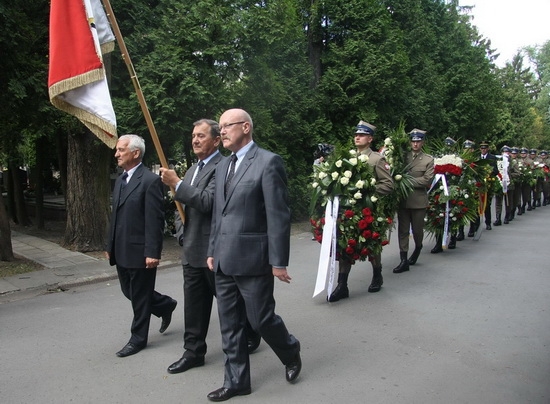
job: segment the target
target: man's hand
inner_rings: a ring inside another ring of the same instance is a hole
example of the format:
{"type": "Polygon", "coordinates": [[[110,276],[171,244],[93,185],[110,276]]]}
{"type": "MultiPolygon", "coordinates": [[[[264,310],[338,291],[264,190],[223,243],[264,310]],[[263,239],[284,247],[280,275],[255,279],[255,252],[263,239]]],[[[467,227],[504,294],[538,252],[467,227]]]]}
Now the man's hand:
{"type": "Polygon", "coordinates": [[[277,277],[280,280],[286,283],[290,283],[291,278],[288,274],[286,267],[280,268],[273,267],[272,270],[273,276],[277,277]]]}
{"type": "Polygon", "coordinates": [[[174,170],[172,170],[164,168],[160,168],[159,173],[160,173],[160,177],[163,183],[173,188],[175,188],[180,179],[174,170]]]}
{"type": "Polygon", "coordinates": [[[209,270],[213,271],[214,269],[214,258],[212,257],[208,257],[207,260],[207,266],[209,270]]]}
{"type": "Polygon", "coordinates": [[[155,258],[146,257],[146,268],[149,269],[153,269],[158,267],[160,260],[155,258]]]}

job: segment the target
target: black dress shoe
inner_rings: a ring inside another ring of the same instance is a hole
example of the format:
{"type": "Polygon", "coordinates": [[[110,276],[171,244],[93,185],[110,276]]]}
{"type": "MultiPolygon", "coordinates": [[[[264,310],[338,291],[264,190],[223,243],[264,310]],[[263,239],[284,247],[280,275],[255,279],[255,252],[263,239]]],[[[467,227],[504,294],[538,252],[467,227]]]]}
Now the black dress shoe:
{"type": "MultiPolygon", "coordinates": [[[[493,224],[493,225],[498,226],[502,225],[502,223],[500,219],[497,219],[493,224]]],[[[506,217],[504,220],[506,221],[506,217]]]]}
{"type": "Polygon", "coordinates": [[[293,383],[298,377],[301,371],[302,367],[302,363],[300,353],[298,352],[292,362],[285,366],[285,373],[286,379],[289,383],[293,383]]]}
{"type": "Polygon", "coordinates": [[[491,224],[486,224],[486,230],[492,230],[492,228],[491,224]]]}
{"type": "Polygon", "coordinates": [[[162,320],[161,325],[159,331],[160,333],[164,333],[170,324],[172,319],[172,314],[175,309],[177,305],[177,301],[173,299],[172,298],[172,303],[171,308],[169,314],[162,316],[162,320]]]}
{"type": "Polygon", "coordinates": [[[261,341],[261,337],[259,334],[255,334],[254,336],[248,338],[248,346],[247,344],[248,353],[250,354],[256,351],[259,346],[261,341]]]}
{"type": "Polygon", "coordinates": [[[204,357],[196,357],[198,358],[186,357],[185,356],[176,362],[170,365],[167,369],[168,373],[175,374],[184,372],[190,369],[195,367],[199,367],[204,365],[204,357]]]}
{"type": "Polygon", "coordinates": [[[142,350],[145,346],[142,346],[129,342],[119,351],[115,354],[119,357],[125,357],[133,355],[137,353],[142,350]]]}
{"type": "Polygon", "coordinates": [[[441,245],[437,245],[435,246],[434,246],[430,252],[433,254],[438,253],[444,252],[443,251],[443,249],[441,245]]]}
{"type": "Polygon", "coordinates": [[[239,390],[222,387],[208,394],[207,397],[210,401],[219,402],[228,400],[235,396],[240,396],[247,395],[251,394],[251,388],[243,389],[239,390]]]}
{"type": "Polygon", "coordinates": [[[469,237],[474,237],[475,233],[475,231],[476,230],[470,229],[467,235],[469,237]]]}
{"type": "Polygon", "coordinates": [[[456,239],[458,241],[463,241],[465,238],[464,232],[463,231],[459,231],[456,239]]]}

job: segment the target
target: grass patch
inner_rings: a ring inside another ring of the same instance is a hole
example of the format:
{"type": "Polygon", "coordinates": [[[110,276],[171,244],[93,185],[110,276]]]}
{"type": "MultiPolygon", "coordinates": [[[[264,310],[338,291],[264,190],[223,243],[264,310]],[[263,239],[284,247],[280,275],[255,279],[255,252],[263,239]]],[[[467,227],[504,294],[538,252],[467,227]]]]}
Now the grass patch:
{"type": "Polygon", "coordinates": [[[39,264],[16,255],[13,261],[0,261],[0,278],[8,277],[20,274],[41,270],[43,269],[43,266],[39,264]]]}

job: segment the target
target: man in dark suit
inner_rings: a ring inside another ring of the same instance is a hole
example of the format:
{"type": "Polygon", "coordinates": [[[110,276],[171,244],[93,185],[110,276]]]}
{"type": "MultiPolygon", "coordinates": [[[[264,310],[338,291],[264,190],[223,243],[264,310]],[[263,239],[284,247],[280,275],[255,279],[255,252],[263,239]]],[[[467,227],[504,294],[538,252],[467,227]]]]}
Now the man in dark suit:
{"type": "MultiPolygon", "coordinates": [[[[183,238],[183,252],[182,261],[184,280],[184,354],[179,360],[169,366],[167,370],[171,374],[184,372],[192,368],[204,365],[204,359],[207,349],[206,340],[215,290],[214,275],[207,267],[206,263],[210,232],[215,181],[215,170],[222,157],[218,150],[220,139],[219,127],[217,122],[207,119],[202,119],[195,122],[192,134],[192,144],[193,150],[199,161],[192,165],[181,181],[176,171],[160,168],[162,182],[176,189],[175,199],[185,205],[185,220],[183,238]]],[[[253,339],[253,351],[258,347],[259,336],[253,339]]]]}
{"type": "Polygon", "coordinates": [[[169,296],[162,295],[154,290],[157,267],[161,257],[164,225],[163,186],[160,178],[145,167],[141,162],[145,151],[144,139],[136,135],[125,135],[120,137],[117,143],[115,157],[119,166],[124,169],[124,173],[116,180],[113,193],[112,213],[106,248],[106,255],[111,265],[116,265],[118,275],[123,293],[131,302],[134,314],[129,341],[117,354],[120,358],[135,354],[146,347],[151,314],[163,318],[159,332],[163,333],[170,323],[177,302],[169,296]]]}
{"type": "Polygon", "coordinates": [[[407,169],[412,178],[413,191],[408,196],[406,200],[402,201],[398,211],[398,232],[400,255],[401,260],[399,265],[393,269],[393,273],[401,273],[409,270],[409,265],[414,265],[418,259],[422,246],[424,234],[424,221],[426,210],[429,204],[427,191],[431,185],[434,175],[434,161],[433,157],[424,153],[422,149],[426,132],[419,129],[414,129],[409,133],[411,140],[411,149],[406,156],[407,169]],[[407,258],[409,247],[409,234],[411,227],[415,244],[415,248],[409,259],[407,258]]]}
{"type": "Polygon", "coordinates": [[[240,109],[231,109],[220,115],[220,126],[223,145],[233,153],[217,165],[216,182],[210,242],[207,265],[215,274],[218,307],[225,366],[224,383],[222,387],[208,394],[210,401],[225,401],[237,395],[251,394],[250,366],[245,329],[247,317],[253,327],[273,350],[285,366],[286,380],[293,383],[301,372],[300,342],[289,333],[282,319],[275,312],[275,302],[273,294],[275,277],[288,284],[291,279],[287,271],[290,248],[290,214],[286,175],[281,157],[258,147],[252,140],[253,122],[248,113],[240,109]]]}

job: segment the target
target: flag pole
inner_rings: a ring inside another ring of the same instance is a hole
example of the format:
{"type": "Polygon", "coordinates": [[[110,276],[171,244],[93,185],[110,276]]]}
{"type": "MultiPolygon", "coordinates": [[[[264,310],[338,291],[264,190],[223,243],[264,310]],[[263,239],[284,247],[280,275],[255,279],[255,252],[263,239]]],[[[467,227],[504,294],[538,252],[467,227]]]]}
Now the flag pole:
{"type": "MultiPolygon", "coordinates": [[[[107,16],[113,29],[117,42],[121,50],[122,57],[127,67],[138,98],[139,103],[143,113],[160,161],[162,167],[169,168],[168,163],[165,156],[147,105],[132,62],[126,46],[109,0],[102,0],[105,7],[107,16]]],[[[185,220],[185,215],[181,205],[178,201],[174,201],[183,224],[185,220]]],[[[171,191],[175,196],[175,191],[174,187],[170,187],[171,191]]]]}

